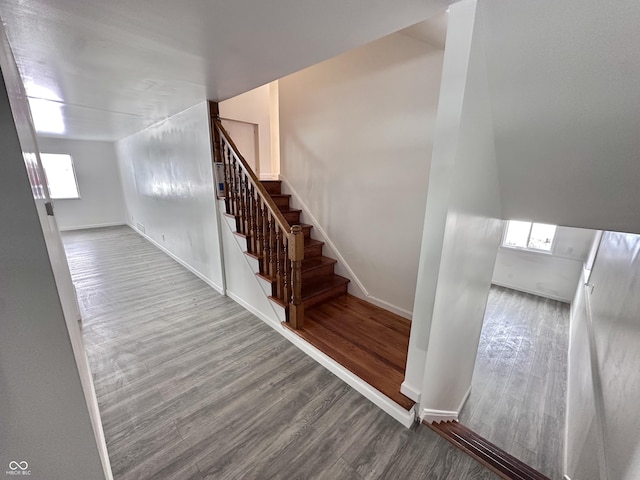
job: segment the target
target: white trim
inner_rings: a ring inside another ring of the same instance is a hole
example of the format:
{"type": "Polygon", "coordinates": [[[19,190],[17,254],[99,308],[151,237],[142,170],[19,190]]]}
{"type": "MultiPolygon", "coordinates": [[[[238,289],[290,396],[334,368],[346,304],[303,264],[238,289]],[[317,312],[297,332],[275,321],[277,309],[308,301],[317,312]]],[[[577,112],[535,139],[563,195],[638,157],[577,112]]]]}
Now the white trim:
{"type": "Polygon", "coordinates": [[[450,421],[458,421],[458,412],[450,411],[436,410],[426,409],[426,408],[421,411],[420,418],[422,421],[430,424],[435,422],[450,421]]]}
{"type": "Polygon", "coordinates": [[[309,223],[313,224],[313,231],[318,233],[324,242],[329,248],[338,261],[339,265],[346,270],[346,275],[359,290],[360,296],[355,292],[349,292],[371,303],[410,320],[412,319],[413,312],[371,295],[364,285],[346,261],[319,222],[311,212],[309,208],[289,182],[280,174],[280,179],[294,198],[296,203],[296,207],[303,210],[305,217],[308,217],[309,223]]]}
{"type": "Polygon", "coordinates": [[[470,385],[461,402],[457,410],[458,414],[461,412],[469,397],[471,393],[472,386],[470,385]]]}
{"type": "Polygon", "coordinates": [[[215,290],[222,295],[225,295],[223,288],[210,279],[174,254],[165,247],[160,244],[150,237],[145,233],[143,233],[131,224],[126,224],[148,241],[161,250],[181,265],[191,272],[210,286],[215,290]]]}
{"type": "Polygon", "coordinates": [[[118,222],[114,222],[98,224],[82,225],[77,226],[73,226],[59,227],[59,231],[67,231],[82,230],[87,229],[102,228],[129,225],[124,221],[120,221],[118,222]]]}
{"type": "Polygon", "coordinates": [[[401,385],[400,390],[401,393],[416,402],[419,402],[421,397],[421,392],[413,386],[411,385],[405,380],[401,385]]]}
{"type": "Polygon", "coordinates": [[[544,292],[540,292],[516,286],[503,282],[497,282],[492,279],[492,285],[503,287],[522,292],[527,293],[546,298],[553,300],[559,301],[565,303],[571,303],[572,300],[544,292]]]}
{"type": "Polygon", "coordinates": [[[564,480],[571,480],[571,479],[566,473],[563,477],[564,480]]]}
{"type": "Polygon", "coordinates": [[[280,175],[276,173],[261,173],[259,174],[259,178],[260,180],[269,181],[274,181],[281,180],[280,175]]]}

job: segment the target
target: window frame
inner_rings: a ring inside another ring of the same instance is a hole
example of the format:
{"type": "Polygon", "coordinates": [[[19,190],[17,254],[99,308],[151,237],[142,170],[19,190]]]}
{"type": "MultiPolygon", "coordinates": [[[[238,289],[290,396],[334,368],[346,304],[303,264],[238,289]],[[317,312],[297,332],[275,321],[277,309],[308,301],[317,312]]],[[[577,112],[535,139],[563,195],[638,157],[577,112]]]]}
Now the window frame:
{"type": "MultiPolygon", "coordinates": [[[[511,219],[506,221],[503,231],[502,239],[500,247],[504,248],[534,253],[538,253],[548,255],[553,255],[556,243],[558,225],[554,225],[555,229],[549,250],[540,249],[533,247],[529,247],[533,226],[541,222],[537,222],[522,220],[511,219]],[[529,229],[526,241],[526,246],[522,247],[513,245],[506,245],[506,239],[510,221],[516,221],[529,223],[529,229]]],[[[545,225],[553,225],[551,224],[542,224],[545,225]]]]}
{"type": "Polygon", "coordinates": [[[47,191],[49,196],[52,200],[78,200],[82,198],[80,191],[77,174],[73,157],[71,154],[67,153],[40,152],[40,156],[42,163],[42,167],[45,175],[47,191]],[[42,157],[46,155],[65,156],[69,158],[70,163],[75,185],[76,187],[77,196],[54,197],[51,193],[50,182],[46,169],[45,163],[42,157]]]}

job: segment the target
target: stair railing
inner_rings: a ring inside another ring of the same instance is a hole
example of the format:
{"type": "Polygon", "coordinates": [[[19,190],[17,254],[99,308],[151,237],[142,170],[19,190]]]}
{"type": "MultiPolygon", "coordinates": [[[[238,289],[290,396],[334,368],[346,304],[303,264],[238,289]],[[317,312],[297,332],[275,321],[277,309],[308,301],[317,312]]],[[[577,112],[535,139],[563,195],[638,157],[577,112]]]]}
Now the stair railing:
{"type": "Polygon", "coordinates": [[[214,153],[214,162],[223,164],[224,184],[224,196],[227,215],[233,215],[236,219],[237,231],[246,237],[248,252],[258,258],[260,274],[271,279],[275,284],[272,297],[286,309],[288,321],[294,329],[301,329],[304,321],[304,309],[301,292],[302,285],[302,261],[304,257],[304,235],[300,225],[290,226],[286,219],[256,175],[240,153],[230,136],[217,117],[212,117],[214,153]]]}

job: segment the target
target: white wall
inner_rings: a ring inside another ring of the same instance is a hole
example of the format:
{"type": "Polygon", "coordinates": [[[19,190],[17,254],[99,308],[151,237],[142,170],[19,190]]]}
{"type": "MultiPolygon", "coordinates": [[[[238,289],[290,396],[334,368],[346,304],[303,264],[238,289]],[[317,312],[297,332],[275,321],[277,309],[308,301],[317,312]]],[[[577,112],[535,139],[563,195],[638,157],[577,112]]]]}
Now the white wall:
{"type": "Polygon", "coordinates": [[[430,176],[415,305],[410,341],[408,365],[403,391],[420,394],[421,415],[429,421],[441,414],[446,418],[455,418],[469,388],[496,254],[501,236],[502,224],[493,136],[487,81],[482,44],[478,40],[481,29],[480,20],[476,15],[476,1],[467,0],[451,6],[432,166],[430,176]]]}
{"type": "Polygon", "coordinates": [[[413,303],[440,81],[443,52],[428,44],[400,34],[394,34],[279,80],[281,174],[287,191],[294,194],[293,206],[303,209],[303,221],[314,224],[313,237],[327,241],[326,256],[339,256],[338,273],[352,279],[350,292],[410,317],[413,303]]]}
{"type": "MultiPolygon", "coordinates": [[[[110,479],[109,461],[105,457],[104,470],[96,440],[101,433],[93,429],[85,395],[90,393],[80,375],[76,361],[82,352],[74,351],[77,329],[76,318],[66,318],[58,287],[67,287],[57,275],[67,265],[61,250],[47,243],[45,235],[51,240],[59,234],[44,212],[44,196],[38,176],[41,172],[36,160],[37,144],[24,90],[0,21],[0,149],[3,153],[0,169],[0,224],[4,226],[0,239],[0,387],[0,471],[8,471],[10,462],[27,462],[33,480],[77,478],[110,479]],[[50,257],[48,247],[55,251],[61,258],[50,257]],[[75,333],[68,329],[68,321],[75,326],[75,333]],[[29,162],[29,178],[24,162],[29,162]]],[[[70,279],[67,266],[66,277],[70,279]]]]}
{"type": "MultiPolygon", "coordinates": [[[[271,84],[267,84],[250,91],[219,103],[219,110],[221,118],[241,121],[258,124],[259,174],[266,176],[278,173],[278,158],[272,158],[272,136],[271,132],[272,126],[272,110],[271,103],[272,89],[271,84]]],[[[244,155],[244,152],[239,152],[244,155]]]]}
{"type": "Polygon", "coordinates": [[[121,182],[118,169],[115,145],[110,142],[69,140],[56,138],[38,137],[38,144],[42,153],[49,153],[70,154],[73,158],[81,199],[65,199],[55,200],[56,215],[59,227],[63,230],[125,224],[126,220],[121,182]]]}
{"type": "Polygon", "coordinates": [[[208,107],[207,103],[203,102],[160,123],[116,143],[116,147],[127,212],[127,222],[135,228],[142,225],[147,236],[221,292],[224,286],[214,189],[208,107]]]}
{"type": "Polygon", "coordinates": [[[574,479],[607,478],[611,480],[630,480],[640,478],[640,415],[637,408],[640,395],[640,316],[640,235],[604,232],[589,281],[593,287],[577,294],[573,307],[569,370],[567,427],[568,433],[567,455],[568,475],[574,479]],[[584,472],[583,461],[592,466],[591,472],[584,472]],[[595,467],[595,459],[599,459],[599,468],[595,467]],[[591,310],[590,322],[587,313],[591,310]],[[604,473],[599,478],[598,470],[604,473]]]}
{"type": "Polygon", "coordinates": [[[571,302],[596,232],[592,230],[566,227],[557,227],[556,236],[551,253],[536,252],[506,247],[499,248],[492,280],[494,284],[564,302],[571,302]]]}
{"type": "Polygon", "coordinates": [[[636,37],[640,18],[640,2],[618,2],[613,10],[609,2],[570,0],[545,0],[529,1],[493,0],[480,3],[483,17],[487,23],[484,37],[489,75],[497,154],[505,218],[522,218],[547,223],[587,228],[640,233],[640,171],[639,152],[640,96],[637,81],[640,76],[640,50],[631,39],[636,37]]]}

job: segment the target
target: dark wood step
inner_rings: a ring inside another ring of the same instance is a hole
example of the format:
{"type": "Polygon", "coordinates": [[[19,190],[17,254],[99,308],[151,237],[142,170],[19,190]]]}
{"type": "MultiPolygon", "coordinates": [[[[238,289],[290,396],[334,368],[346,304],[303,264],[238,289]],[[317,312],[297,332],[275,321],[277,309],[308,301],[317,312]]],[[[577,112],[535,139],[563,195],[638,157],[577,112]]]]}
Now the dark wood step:
{"type": "MultiPolygon", "coordinates": [[[[302,267],[302,275],[303,285],[308,282],[313,282],[322,277],[327,277],[334,274],[334,268],[337,262],[337,260],[322,256],[316,256],[303,260],[302,267]]],[[[275,278],[259,272],[256,275],[275,286],[275,278]]],[[[260,259],[258,256],[245,252],[248,255],[253,258],[260,259]]]]}
{"type": "Polygon", "coordinates": [[[451,421],[431,424],[424,422],[431,428],[454,445],[462,450],[504,479],[509,480],[550,480],[548,477],[491,443],[459,422],[451,421]]]}
{"type": "Polygon", "coordinates": [[[332,298],[334,298],[347,293],[349,280],[343,277],[336,275],[332,275],[327,277],[321,277],[302,284],[302,298],[305,309],[332,298]]]}
{"type": "Polygon", "coordinates": [[[313,225],[301,223],[301,224],[298,225],[302,227],[302,230],[305,238],[310,238],[310,234],[311,230],[313,227],[313,225]]]}
{"type": "Polygon", "coordinates": [[[322,249],[324,244],[325,243],[311,238],[305,238],[304,247],[305,245],[304,254],[304,259],[320,256],[322,255],[322,249]]]}
{"type": "Polygon", "coordinates": [[[284,217],[290,225],[300,225],[300,215],[302,211],[299,209],[294,209],[286,208],[286,209],[281,207],[280,210],[284,217]]]}
{"type": "Polygon", "coordinates": [[[276,205],[276,206],[285,208],[289,208],[291,195],[287,194],[269,194],[276,205]]]}
{"type": "Polygon", "coordinates": [[[302,263],[302,272],[303,286],[305,281],[309,281],[316,278],[327,276],[334,274],[334,268],[337,261],[334,259],[320,255],[315,257],[305,258],[302,263]]]}
{"type": "Polygon", "coordinates": [[[272,195],[277,195],[281,194],[281,181],[279,180],[262,180],[261,183],[269,194],[272,195]]]}

